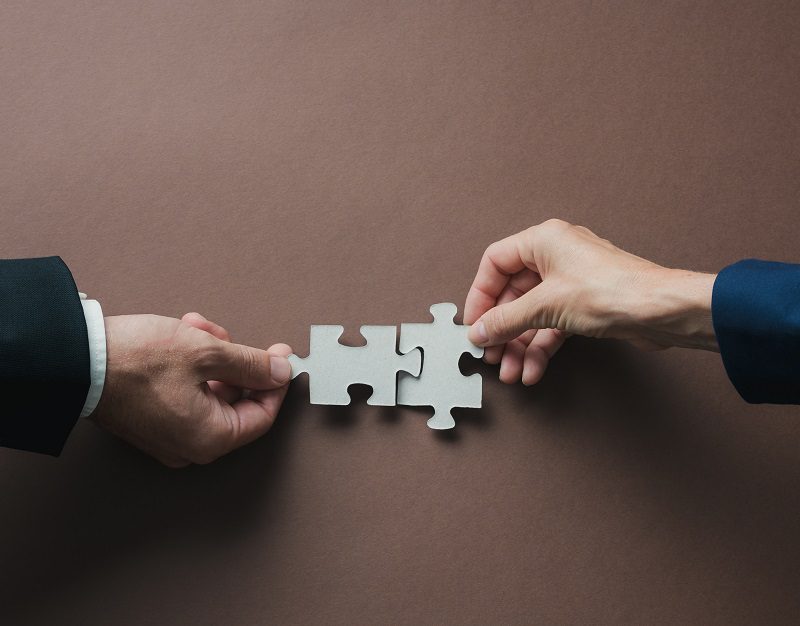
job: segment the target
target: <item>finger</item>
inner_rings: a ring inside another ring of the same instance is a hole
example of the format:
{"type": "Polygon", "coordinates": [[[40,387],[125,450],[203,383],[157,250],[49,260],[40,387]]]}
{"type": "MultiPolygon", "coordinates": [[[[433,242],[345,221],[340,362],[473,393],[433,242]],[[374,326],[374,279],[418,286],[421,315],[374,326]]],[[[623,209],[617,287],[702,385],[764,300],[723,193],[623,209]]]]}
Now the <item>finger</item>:
{"type": "Polygon", "coordinates": [[[523,361],[522,382],[526,385],[533,385],[541,380],[551,359],[566,340],[567,335],[558,329],[543,329],[538,331],[525,351],[523,361]]]}
{"type": "MultiPolygon", "coordinates": [[[[494,364],[501,363],[501,369],[504,356],[504,351],[507,344],[503,344],[498,346],[491,346],[485,349],[485,355],[490,353],[493,351],[498,351],[499,356],[496,357],[492,356],[489,358],[497,359],[492,361],[484,359],[488,364],[494,364]]],[[[531,329],[519,336],[515,341],[519,341],[525,349],[527,348],[538,329],[531,329]]]]}
{"type": "MultiPolygon", "coordinates": [[[[204,430],[189,460],[195,463],[207,463],[263,435],[272,426],[288,390],[288,384],[276,389],[251,392],[248,397],[229,404],[211,395],[212,403],[210,415],[212,426],[204,430]]],[[[264,351],[270,356],[286,358],[293,350],[286,344],[277,344],[264,351]]]]}
{"type": "MultiPolygon", "coordinates": [[[[181,318],[183,322],[193,327],[206,332],[223,341],[230,342],[231,337],[227,330],[221,326],[209,320],[200,314],[195,312],[191,312],[186,314],[181,318]]],[[[242,390],[219,381],[207,381],[208,387],[220,398],[228,403],[232,403],[241,398],[242,390]]]]}
{"type": "Polygon", "coordinates": [[[496,306],[485,313],[468,331],[468,338],[475,344],[481,346],[491,346],[501,344],[519,336],[529,329],[548,327],[550,322],[547,315],[547,310],[549,305],[546,284],[543,283],[516,300],[496,306]]]}
{"type": "Polygon", "coordinates": [[[526,347],[521,341],[514,339],[506,344],[500,367],[499,378],[503,382],[509,384],[514,383],[520,380],[523,369],[523,363],[526,347]]]}
{"type": "Polygon", "coordinates": [[[523,233],[518,233],[490,245],[486,250],[481,260],[477,273],[468,293],[465,305],[464,320],[465,324],[472,324],[487,311],[496,305],[498,298],[513,275],[526,268],[536,272],[536,268],[531,260],[533,255],[522,254],[525,242],[523,233]]]}
{"type": "Polygon", "coordinates": [[[232,408],[236,413],[240,424],[238,437],[234,444],[235,448],[251,442],[265,434],[273,425],[288,390],[288,385],[277,389],[253,392],[247,399],[240,400],[233,404],[232,408]]]}
{"type": "Polygon", "coordinates": [[[186,313],[182,318],[182,321],[194,327],[209,333],[221,340],[229,342],[231,341],[231,337],[227,330],[221,326],[207,319],[197,312],[186,313]]]}
{"type": "Polygon", "coordinates": [[[541,283],[541,277],[536,273],[526,268],[510,277],[510,279],[498,298],[497,303],[503,303],[512,301],[522,296],[533,288],[541,283]]]}
{"type": "MultiPolygon", "coordinates": [[[[505,350],[505,344],[493,346],[487,347],[484,351],[484,361],[489,364],[496,364],[501,363],[505,350]]],[[[510,280],[497,300],[497,304],[503,304],[512,301],[515,297],[513,292],[510,288],[510,280]]]]}
{"type": "Polygon", "coordinates": [[[267,349],[267,353],[273,356],[278,356],[287,357],[293,353],[293,349],[288,345],[283,343],[279,343],[271,346],[267,349]]]}
{"type": "MultiPolygon", "coordinates": [[[[248,398],[239,400],[231,405],[222,407],[223,413],[234,426],[235,436],[229,444],[229,448],[226,452],[251,442],[265,434],[273,425],[288,390],[288,385],[275,389],[252,392],[248,398]]],[[[285,357],[292,353],[292,349],[286,344],[276,344],[266,351],[271,355],[285,357]]]]}
{"type": "MultiPolygon", "coordinates": [[[[511,302],[523,295],[541,282],[541,278],[535,273],[526,269],[512,276],[500,295],[497,300],[498,305],[511,302]]],[[[484,353],[484,362],[491,364],[495,364],[500,363],[503,356],[504,350],[503,345],[487,347],[484,353]]],[[[527,346],[529,340],[524,344],[527,346]]]]}
{"type": "Polygon", "coordinates": [[[221,412],[224,419],[228,422],[232,437],[226,438],[222,448],[215,450],[213,458],[226,454],[257,439],[267,432],[273,425],[288,388],[285,386],[278,389],[255,392],[248,398],[239,400],[232,405],[221,405],[221,412]]]}
{"type": "MultiPolygon", "coordinates": [[[[505,350],[506,344],[500,344],[500,345],[485,347],[483,360],[488,364],[497,364],[501,363],[505,350]]],[[[504,303],[512,301],[514,298],[511,291],[507,287],[498,299],[498,303],[504,303]]]]}
{"type": "Polygon", "coordinates": [[[539,329],[530,329],[522,334],[517,338],[526,348],[531,342],[535,336],[539,331],[539,329]]]}
{"type": "Polygon", "coordinates": [[[257,348],[217,340],[205,353],[204,358],[198,360],[196,367],[200,376],[206,380],[218,380],[237,387],[259,390],[273,389],[284,386],[290,381],[291,367],[285,355],[280,351],[271,353],[257,348]]]}
{"type": "Polygon", "coordinates": [[[230,404],[238,400],[242,397],[243,391],[242,389],[219,381],[213,380],[211,381],[207,381],[208,388],[219,398],[225,402],[230,404]]]}
{"type": "MultiPolygon", "coordinates": [[[[499,377],[502,382],[509,383],[513,383],[520,380],[522,374],[524,359],[524,352],[537,332],[537,329],[532,329],[527,331],[515,339],[505,344],[505,349],[502,355],[499,377]]],[[[504,348],[504,346],[494,346],[486,350],[501,348],[504,348]]]]}
{"type": "Polygon", "coordinates": [[[502,359],[505,349],[505,345],[501,344],[496,346],[490,346],[485,348],[484,353],[483,359],[485,363],[493,365],[500,363],[502,359]]]}

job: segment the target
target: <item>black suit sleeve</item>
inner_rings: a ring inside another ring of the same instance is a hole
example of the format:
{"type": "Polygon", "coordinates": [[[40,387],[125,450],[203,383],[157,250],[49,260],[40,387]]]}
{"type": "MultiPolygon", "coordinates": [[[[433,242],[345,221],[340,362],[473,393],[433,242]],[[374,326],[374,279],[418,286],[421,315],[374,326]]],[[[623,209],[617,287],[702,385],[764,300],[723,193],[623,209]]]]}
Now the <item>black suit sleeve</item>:
{"type": "Polygon", "coordinates": [[[0,445],[54,455],[59,454],[84,405],[90,384],[89,344],[86,323],[76,286],[70,271],[59,256],[33,259],[0,260],[0,445]]]}

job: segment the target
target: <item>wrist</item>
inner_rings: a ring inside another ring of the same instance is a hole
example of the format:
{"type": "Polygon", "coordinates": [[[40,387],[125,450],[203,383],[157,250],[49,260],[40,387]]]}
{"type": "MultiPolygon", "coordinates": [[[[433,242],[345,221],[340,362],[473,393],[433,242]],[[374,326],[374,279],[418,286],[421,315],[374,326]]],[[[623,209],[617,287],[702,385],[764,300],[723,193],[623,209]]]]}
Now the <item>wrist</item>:
{"type": "Polygon", "coordinates": [[[713,325],[711,306],[713,286],[717,275],[658,267],[649,271],[636,291],[636,303],[632,308],[634,315],[633,331],[637,339],[664,347],[681,347],[719,351],[713,325]]]}

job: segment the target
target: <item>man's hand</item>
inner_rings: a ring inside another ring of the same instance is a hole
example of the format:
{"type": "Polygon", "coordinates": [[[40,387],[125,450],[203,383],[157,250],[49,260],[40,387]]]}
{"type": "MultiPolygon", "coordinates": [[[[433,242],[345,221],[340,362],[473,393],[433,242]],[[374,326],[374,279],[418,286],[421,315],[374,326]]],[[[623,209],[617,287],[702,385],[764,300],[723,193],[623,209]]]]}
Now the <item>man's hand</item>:
{"type": "Polygon", "coordinates": [[[484,359],[490,363],[501,363],[500,379],[511,384],[519,380],[528,385],[538,382],[552,357],[569,334],[624,339],[643,349],[658,349],[679,346],[717,350],[711,315],[711,297],[715,275],[668,269],[621,250],[583,227],[572,225],[560,220],[548,221],[490,245],[484,254],[466,301],[464,322],[472,325],[469,338],[478,345],[487,346],[484,359]]]}
{"type": "Polygon", "coordinates": [[[274,345],[266,351],[232,343],[226,330],[196,313],[189,313],[180,320],[152,315],[115,316],[105,318],[107,346],[107,373],[101,400],[91,418],[103,427],[171,467],[181,467],[193,463],[207,463],[261,436],[271,427],[287,391],[291,369],[287,358],[292,348],[283,344],[274,345]]]}

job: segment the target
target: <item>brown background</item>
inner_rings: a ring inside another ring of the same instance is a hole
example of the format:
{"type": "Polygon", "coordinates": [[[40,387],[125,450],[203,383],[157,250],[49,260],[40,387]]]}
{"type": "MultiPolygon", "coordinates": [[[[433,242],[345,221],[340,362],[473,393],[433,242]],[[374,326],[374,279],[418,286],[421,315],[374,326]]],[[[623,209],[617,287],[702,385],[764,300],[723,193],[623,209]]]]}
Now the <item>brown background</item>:
{"type": "MultiPolygon", "coordinates": [[[[29,2],[4,0],[0,8],[0,248],[4,257],[61,254],[83,290],[101,301],[107,314],[150,312],[176,316],[195,309],[228,327],[238,341],[262,345],[284,340],[305,354],[310,323],[343,323],[356,341],[358,325],[425,321],[431,302],[462,302],[484,247],[494,240],[554,215],[585,225],[631,250],[667,265],[714,271],[743,256],[797,260],[800,235],[800,6],[791,2],[590,2],[206,1],[29,2]]],[[[0,450],[0,604],[6,623],[255,623],[796,622],[800,608],[800,413],[797,408],[746,406],[726,380],[718,355],[677,351],[643,355],[618,344],[575,339],[558,355],[543,383],[531,389],[501,386],[492,367],[469,365],[485,374],[484,410],[462,410],[452,438],[425,429],[426,409],[367,407],[362,388],[350,410],[309,407],[305,382],[295,385],[273,433],[211,466],[169,471],[84,421],[76,428],[61,459],[0,450]]]]}

